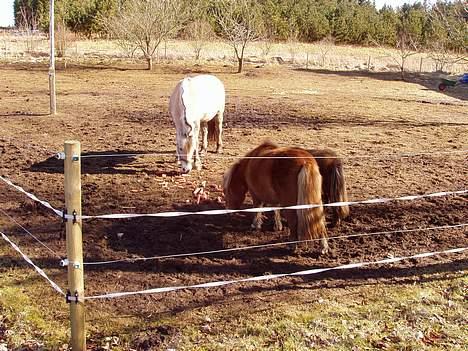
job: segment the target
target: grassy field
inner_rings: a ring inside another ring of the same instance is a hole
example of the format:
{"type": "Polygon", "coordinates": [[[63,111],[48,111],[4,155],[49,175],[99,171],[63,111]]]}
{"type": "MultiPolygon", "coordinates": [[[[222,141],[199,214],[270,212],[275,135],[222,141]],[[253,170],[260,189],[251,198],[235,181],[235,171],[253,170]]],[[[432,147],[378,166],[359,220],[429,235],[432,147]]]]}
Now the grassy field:
{"type": "MultiPolygon", "coordinates": [[[[333,289],[326,288],[316,290],[312,298],[309,294],[306,299],[299,291],[267,291],[252,297],[248,315],[243,310],[243,301],[238,301],[234,298],[229,302],[238,308],[238,313],[226,312],[216,303],[182,312],[176,316],[167,316],[149,325],[128,316],[118,317],[102,314],[98,326],[94,320],[87,321],[91,327],[88,332],[89,344],[93,349],[128,350],[132,349],[145,350],[355,350],[466,350],[467,308],[466,304],[467,284],[466,272],[460,271],[449,274],[429,274],[403,282],[384,284],[373,282],[333,289]]],[[[66,307],[59,299],[50,295],[49,288],[18,261],[19,266],[7,273],[2,271],[0,294],[0,345],[8,344],[8,350],[66,350],[69,336],[66,307]],[[33,289],[42,299],[33,299],[30,293],[33,289]],[[25,288],[24,281],[36,281],[25,288]],[[56,305],[63,306],[57,311],[56,305]]],[[[9,254],[4,246],[1,255],[9,254]]]]}

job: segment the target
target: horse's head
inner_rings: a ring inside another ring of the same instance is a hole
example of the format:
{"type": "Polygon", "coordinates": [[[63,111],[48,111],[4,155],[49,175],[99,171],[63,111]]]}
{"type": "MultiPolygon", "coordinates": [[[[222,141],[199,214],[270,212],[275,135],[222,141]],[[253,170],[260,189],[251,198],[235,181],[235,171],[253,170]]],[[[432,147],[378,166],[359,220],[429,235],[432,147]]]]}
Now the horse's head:
{"type": "Polygon", "coordinates": [[[243,176],[241,168],[239,163],[235,163],[224,175],[223,178],[223,188],[225,196],[226,208],[231,209],[236,209],[240,208],[243,203],[245,199],[246,195],[248,189],[243,176]]]}
{"type": "Polygon", "coordinates": [[[180,132],[178,129],[176,136],[177,144],[177,152],[178,160],[180,163],[181,168],[184,173],[188,173],[192,170],[193,166],[193,159],[196,145],[195,141],[194,128],[190,124],[186,123],[180,132]]]}

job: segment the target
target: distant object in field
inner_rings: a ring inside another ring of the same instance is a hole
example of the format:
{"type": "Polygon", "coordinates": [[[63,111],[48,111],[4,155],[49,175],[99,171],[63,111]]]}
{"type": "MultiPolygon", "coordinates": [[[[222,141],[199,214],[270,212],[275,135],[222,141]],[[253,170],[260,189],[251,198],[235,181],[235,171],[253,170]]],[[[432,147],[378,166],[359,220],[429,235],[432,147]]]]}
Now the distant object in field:
{"type": "MultiPolygon", "coordinates": [[[[226,207],[230,209],[237,209],[242,206],[248,190],[253,200],[254,207],[269,205],[290,206],[316,203],[317,207],[294,210],[284,210],[284,215],[288,223],[291,237],[300,241],[307,240],[320,239],[322,255],[328,252],[327,231],[325,225],[325,220],[322,202],[322,177],[320,173],[318,164],[308,151],[300,148],[278,147],[274,143],[266,142],[251,151],[242,159],[233,165],[224,175],[223,183],[226,203],[226,207]]],[[[260,212],[255,218],[261,220],[260,212]]]]}
{"type": "Polygon", "coordinates": [[[468,73],[464,73],[461,77],[453,79],[448,79],[442,78],[441,81],[438,86],[439,91],[443,91],[447,90],[448,87],[454,87],[460,85],[468,85],[468,73]]]}
{"type": "Polygon", "coordinates": [[[207,153],[208,141],[216,141],[216,153],[222,152],[222,129],[223,117],[225,106],[225,91],[223,83],[216,77],[212,75],[199,75],[192,77],[187,77],[178,82],[170,97],[169,110],[176,128],[177,157],[183,172],[187,173],[191,171],[194,163],[196,169],[198,170],[202,167],[199,151],[199,133],[201,127],[202,133],[202,143],[201,154],[207,153]]]}

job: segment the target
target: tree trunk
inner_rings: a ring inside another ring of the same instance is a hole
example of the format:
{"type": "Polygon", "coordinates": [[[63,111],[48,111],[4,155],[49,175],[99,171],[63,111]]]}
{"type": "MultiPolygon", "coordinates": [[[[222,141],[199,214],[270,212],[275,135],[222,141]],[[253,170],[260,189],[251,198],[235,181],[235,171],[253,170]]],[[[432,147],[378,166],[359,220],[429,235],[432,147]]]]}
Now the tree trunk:
{"type": "Polygon", "coordinates": [[[238,57],[238,69],[237,73],[241,73],[243,68],[243,57],[238,57]]]}
{"type": "Polygon", "coordinates": [[[153,60],[151,56],[150,56],[146,58],[147,62],[147,66],[148,64],[147,68],[148,70],[152,70],[153,68],[153,60]]]}

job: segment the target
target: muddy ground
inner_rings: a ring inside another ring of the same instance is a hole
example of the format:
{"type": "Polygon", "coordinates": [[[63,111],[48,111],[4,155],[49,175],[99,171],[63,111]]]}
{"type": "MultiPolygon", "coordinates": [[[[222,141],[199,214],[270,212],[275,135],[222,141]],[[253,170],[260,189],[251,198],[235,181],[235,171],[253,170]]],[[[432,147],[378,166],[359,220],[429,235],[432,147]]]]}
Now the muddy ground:
{"type": "MultiPolygon", "coordinates": [[[[103,157],[82,159],[83,214],[160,212],[164,211],[214,209],[224,207],[218,201],[223,172],[239,157],[266,138],[281,144],[314,148],[329,147],[343,156],[350,200],[467,189],[468,170],[467,153],[435,154],[403,158],[394,156],[406,153],[467,150],[468,146],[468,90],[461,87],[442,93],[436,91],[437,81],[424,75],[401,80],[397,73],[307,71],[281,67],[248,68],[244,74],[231,74],[231,67],[159,66],[151,73],[134,66],[73,66],[57,72],[58,116],[48,116],[47,69],[40,66],[2,65],[0,69],[0,173],[60,209],[64,206],[63,183],[63,164],[51,156],[63,149],[64,139],[79,139],[85,155],[96,155],[132,153],[151,154],[140,157],[103,157]],[[225,152],[221,159],[211,152],[203,160],[204,169],[184,177],[179,174],[174,160],[175,130],[167,112],[168,96],[179,79],[188,73],[209,72],[215,74],[226,84],[227,96],[224,130],[225,152]],[[203,181],[207,182],[208,198],[197,204],[191,192],[203,181]]],[[[288,246],[228,253],[86,267],[86,294],[139,290],[155,287],[182,285],[323,267],[466,246],[468,235],[466,228],[458,228],[329,240],[333,253],[319,258],[314,252],[297,254],[288,246]]],[[[392,265],[326,273],[317,276],[261,282],[92,302],[89,309],[98,330],[100,312],[111,312],[115,317],[136,316],[154,321],[166,314],[177,314],[203,305],[217,304],[237,315],[263,305],[257,298],[261,292],[286,292],[266,295],[269,303],[299,295],[312,297],[316,289],[417,279],[420,274],[467,269],[466,254],[405,261],[392,265]]],[[[287,231],[273,233],[271,220],[267,221],[261,233],[250,230],[251,214],[85,221],[83,228],[85,262],[193,252],[277,242],[289,240],[287,231]]],[[[329,237],[466,223],[468,219],[467,196],[449,196],[415,201],[352,206],[350,218],[339,227],[329,230],[329,237]]],[[[61,239],[62,225],[58,218],[2,183],[0,187],[0,207],[63,257],[65,253],[65,241],[61,239]]],[[[0,217],[1,227],[41,266],[62,286],[66,286],[66,273],[57,267],[57,258],[40,246],[2,213],[0,217]]],[[[6,266],[23,264],[12,251],[11,256],[2,258],[6,266]]]]}

